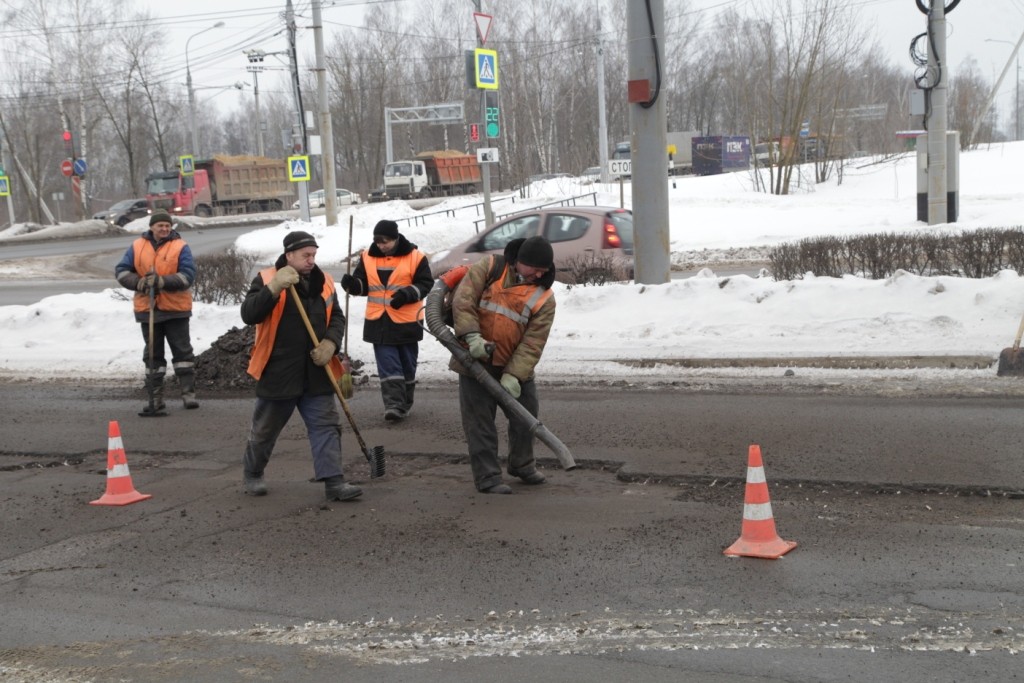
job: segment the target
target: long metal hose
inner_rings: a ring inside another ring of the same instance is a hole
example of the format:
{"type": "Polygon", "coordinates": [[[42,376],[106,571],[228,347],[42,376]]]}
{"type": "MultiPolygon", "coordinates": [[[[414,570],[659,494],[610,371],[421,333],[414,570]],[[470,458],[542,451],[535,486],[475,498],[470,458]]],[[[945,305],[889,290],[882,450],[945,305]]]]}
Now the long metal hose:
{"type": "Polygon", "coordinates": [[[468,351],[460,344],[452,331],[444,322],[443,303],[449,289],[443,280],[437,279],[426,299],[424,309],[424,321],[429,332],[450,351],[469,373],[498,401],[505,410],[529,427],[530,432],[553,451],[563,468],[568,471],[577,467],[571,452],[552,432],[506,391],[468,351]]]}

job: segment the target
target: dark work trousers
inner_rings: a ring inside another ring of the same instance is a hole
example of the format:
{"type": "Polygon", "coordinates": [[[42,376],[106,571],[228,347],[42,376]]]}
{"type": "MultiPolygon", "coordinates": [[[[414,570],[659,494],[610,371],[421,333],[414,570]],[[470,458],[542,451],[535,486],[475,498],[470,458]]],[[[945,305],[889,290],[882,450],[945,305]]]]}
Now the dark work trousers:
{"type": "Polygon", "coordinates": [[[297,398],[280,400],[256,399],[251,428],[243,460],[244,472],[247,477],[261,478],[271,456],[278,437],[296,408],[305,423],[312,453],[315,477],[318,481],[342,475],[341,462],[341,439],[340,418],[334,394],[326,395],[303,395],[297,398]]]}
{"type": "Polygon", "coordinates": [[[412,406],[415,388],[418,357],[418,342],[394,345],[374,344],[373,348],[380,382],[383,401],[386,408],[395,408],[406,413],[412,406]]]}
{"type": "MultiPolygon", "coordinates": [[[[459,374],[459,399],[463,426],[468,446],[475,487],[481,491],[502,482],[501,468],[498,456],[498,435],[495,422],[496,410],[500,405],[484,386],[470,376],[459,374]]],[[[533,447],[533,439],[528,426],[523,424],[502,407],[508,422],[508,437],[509,445],[508,470],[516,476],[526,476],[536,471],[533,447]]],[[[521,394],[518,401],[534,418],[540,414],[535,381],[521,382],[521,394]]]]}
{"type": "Polygon", "coordinates": [[[154,324],[154,343],[153,368],[149,368],[149,327],[148,322],[141,323],[142,334],[145,341],[143,356],[144,363],[149,371],[162,376],[166,370],[165,347],[165,339],[171,350],[174,373],[180,378],[184,376],[191,377],[194,373],[194,357],[193,348],[190,341],[189,317],[168,319],[154,324]]]}

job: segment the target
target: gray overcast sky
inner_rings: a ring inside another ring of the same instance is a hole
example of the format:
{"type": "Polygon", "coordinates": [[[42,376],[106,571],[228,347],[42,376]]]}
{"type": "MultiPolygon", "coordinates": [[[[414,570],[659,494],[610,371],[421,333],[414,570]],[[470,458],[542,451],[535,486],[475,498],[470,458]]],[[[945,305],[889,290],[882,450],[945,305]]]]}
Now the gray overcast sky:
{"type": "MultiPolygon", "coordinates": [[[[282,50],[286,47],[280,16],[286,6],[284,0],[177,0],[171,4],[164,0],[140,0],[139,5],[149,9],[165,32],[171,64],[180,67],[181,79],[184,84],[186,40],[193,36],[188,49],[193,81],[197,87],[227,85],[239,80],[251,82],[242,50],[257,46],[266,51],[282,50]],[[225,21],[225,27],[195,35],[218,21],[225,21]]],[[[1024,29],[1024,0],[963,0],[948,17],[947,59],[954,72],[964,59],[973,57],[986,78],[995,81],[1024,29]],[[985,42],[990,39],[1007,42],[985,42]]],[[[884,51],[893,63],[909,71],[913,68],[908,55],[911,39],[926,29],[926,17],[917,8],[915,0],[850,0],[859,10],[865,25],[873,26],[884,51]]],[[[324,0],[323,11],[325,31],[329,32],[338,24],[361,25],[364,7],[371,3],[353,0],[324,0]]],[[[746,12],[756,11],[767,0],[690,0],[690,7],[710,14],[732,6],[746,12]]],[[[1013,68],[1001,87],[997,104],[1003,118],[1013,99],[1013,68]]],[[[239,100],[236,92],[196,91],[199,99],[214,98],[219,106],[235,106],[239,100]]],[[[310,25],[309,0],[295,0],[293,4],[301,25],[310,25]]],[[[313,34],[307,31],[300,37],[299,56],[313,52],[313,34]]],[[[482,0],[483,13],[491,13],[496,6],[518,2],[514,0],[482,0]]],[[[268,72],[260,77],[261,90],[277,87],[275,75],[268,72]]],[[[473,2],[465,0],[467,24],[472,21],[473,2]]],[[[491,27],[492,36],[500,36],[499,22],[491,27]]],[[[667,12],[673,8],[674,0],[663,0],[667,12]]],[[[423,0],[382,0],[411,3],[423,0]]]]}

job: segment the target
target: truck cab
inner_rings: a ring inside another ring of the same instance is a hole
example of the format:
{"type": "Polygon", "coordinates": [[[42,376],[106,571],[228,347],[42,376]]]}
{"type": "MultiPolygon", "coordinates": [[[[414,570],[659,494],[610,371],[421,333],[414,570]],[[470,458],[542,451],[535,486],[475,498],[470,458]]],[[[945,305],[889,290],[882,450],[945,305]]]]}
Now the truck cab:
{"type": "Polygon", "coordinates": [[[213,215],[211,193],[208,176],[206,170],[196,170],[190,175],[181,175],[177,169],[173,171],[151,173],[146,179],[147,187],[146,198],[151,211],[163,210],[172,215],[186,215],[209,216],[213,215]]]}
{"type": "Polygon", "coordinates": [[[424,162],[417,160],[403,160],[386,164],[384,171],[384,191],[387,196],[393,198],[402,198],[419,195],[429,183],[424,162]]]}

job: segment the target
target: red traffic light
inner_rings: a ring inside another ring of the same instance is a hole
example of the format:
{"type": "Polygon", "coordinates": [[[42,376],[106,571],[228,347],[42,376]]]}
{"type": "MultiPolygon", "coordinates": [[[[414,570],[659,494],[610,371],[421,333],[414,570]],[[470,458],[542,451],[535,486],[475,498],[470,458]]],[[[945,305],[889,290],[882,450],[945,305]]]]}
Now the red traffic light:
{"type": "Polygon", "coordinates": [[[479,131],[479,125],[474,123],[475,124],[470,124],[470,140],[473,142],[478,142],[480,138],[479,131]]]}
{"type": "Polygon", "coordinates": [[[62,137],[65,142],[70,142],[72,138],[72,135],[70,131],[66,130],[64,130],[62,134],[62,137]]]}

